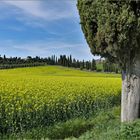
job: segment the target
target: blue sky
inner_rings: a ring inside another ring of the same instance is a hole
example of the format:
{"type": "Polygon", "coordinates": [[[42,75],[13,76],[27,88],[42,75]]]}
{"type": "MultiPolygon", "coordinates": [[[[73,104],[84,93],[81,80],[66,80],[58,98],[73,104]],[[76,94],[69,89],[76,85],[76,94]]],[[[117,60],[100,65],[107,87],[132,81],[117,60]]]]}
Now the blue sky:
{"type": "Polygon", "coordinates": [[[84,38],[79,22],[79,17],[78,12],[76,6],[76,0],[1,0],[0,3],[0,54],[2,55],[6,54],[8,56],[19,56],[24,57],[29,56],[39,56],[44,57],[49,56],[54,54],[58,55],[63,54],[69,55],[72,54],[72,56],[78,59],[83,59],[88,60],[93,58],[89,48],[84,38]]]}

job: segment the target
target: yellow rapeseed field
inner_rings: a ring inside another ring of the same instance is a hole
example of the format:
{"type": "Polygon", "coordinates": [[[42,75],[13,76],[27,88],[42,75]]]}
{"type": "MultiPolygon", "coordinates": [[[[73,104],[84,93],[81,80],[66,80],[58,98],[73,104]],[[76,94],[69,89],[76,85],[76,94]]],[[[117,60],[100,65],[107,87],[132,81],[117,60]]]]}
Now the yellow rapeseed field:
{"type": "Polygon", "coordinates": [[[119,75],[113,74],[108,74],[89,72],[71,69],[60,67],[48,66],[44,67],[28,68],[20,68],[9,70],[1,70],[0,73],[0,132],[15,132],[25,130],[32,128],[37,127],[47,126],[60,121],[65,121],[71,118],[78,117],[87,117],[92,114],[98,110],[108,108],[120,103],[119,102],[121,87],[121,79],[119,75]]]}

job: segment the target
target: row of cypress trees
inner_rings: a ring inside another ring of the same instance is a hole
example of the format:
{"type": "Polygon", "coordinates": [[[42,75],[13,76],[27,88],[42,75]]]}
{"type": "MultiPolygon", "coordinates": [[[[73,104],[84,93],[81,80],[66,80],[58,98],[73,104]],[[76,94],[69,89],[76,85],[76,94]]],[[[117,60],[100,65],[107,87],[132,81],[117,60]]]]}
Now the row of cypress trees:
{"type": "Polygon", "coordinates": [[[29,57],[22,59],[24,58],[18,57],[11,57],[9,58],[5,56],[7,55],[2,56],[4,57],[0,56],[0,67],[1,69],[5,69],[19,67],[28,67],[39,66],[48,64],[49,65],[59,65],[67,67],[71,67],[83,69],[92,70],[96,70],[96,63],[94,59],[91,61],[85,61],[83,60],[84,61],[77,60],[70,55],[71,56],[61,55],[58,57],[57,57],[54,55],[53,55],[50,57],[42,58],[38,56],[34,57],[28,56],[29,57]]]}
{"type": "Polygon", "coordinates": [[[93,61],[86,61],[82,60],[84,61],[76,60],[74,57],[73,59],[71,55],[69,56],[64,55],[60,55],[60,57],[58,58],[54,56],[56,55],[53,55],[50,59],[50,56],[47,62],[47,64],[53,65],[51,64],[55,65],[59,65],[69,67],[80,68],[81,70],[83,69],[92,70],[96,70],[96,63],[94,59],[91,60],[93,61]]]}
{"type": "Polygon", "coordinates": [[[103,68],[104,72],[111,72],[120,73],[121,72],[120,68],[118,64],[112,63],[106,59],[103,63],[103,68]]]}
{"type": "Polygon", "coordinates": [[[96,62],[93,58],[92,61],[84,61],[77,60],[71,56],[61,55],[58,57],[54,55],[53,55],[50,57],[42,58],[38,56],[34,57],[28,56],[29,57],[22,59],[24,58],[18,57],[11,57],[9,58],[4,55],[3,58],[1,55],[0,58],[0,69],[6,69],[20,67],[31,67],[47,65],[58,65],[68,67],[78,68],[82,70],[84,69],[93,71],[98,70],[96,71],[111,72],[119,73],[120,72],[120,68],[116,64],[112,63],[107,60],[101,61],[100,64],[104,66],[100,69],[95,66],[99,64],[97,63],[96,65],[96,62]]]}

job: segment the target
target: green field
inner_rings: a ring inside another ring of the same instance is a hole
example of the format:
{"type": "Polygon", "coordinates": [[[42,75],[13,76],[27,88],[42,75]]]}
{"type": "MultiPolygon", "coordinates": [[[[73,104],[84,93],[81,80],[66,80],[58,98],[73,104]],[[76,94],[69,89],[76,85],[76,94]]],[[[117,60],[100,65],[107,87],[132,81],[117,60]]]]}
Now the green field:
{"type": "Polygon", "coordinates": [[[56,66],[43,66],[45,67],[25,68],[20,68],[5,70],[1,70],[0,73],[1,80],[0,81],[0,133],[1,137],[14,134],[25,133],[34,129],[41,128],[49,128],[59,123],[63,123],[71,120],[80,118],[84,119],[88,119],[93,116],[98,112],[102,110],[107,110],[120,104],[121,82],[120,75],[114,74],[110,74],[90,72],[83,71],[72,69],[56,66]]]}

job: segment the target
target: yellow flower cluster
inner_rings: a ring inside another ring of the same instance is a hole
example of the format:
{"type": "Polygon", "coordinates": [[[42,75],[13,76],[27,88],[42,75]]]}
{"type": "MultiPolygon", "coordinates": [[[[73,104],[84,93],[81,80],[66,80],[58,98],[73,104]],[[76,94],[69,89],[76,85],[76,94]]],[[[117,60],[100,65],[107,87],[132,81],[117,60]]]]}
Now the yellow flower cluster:
{"type": "Polygon", "coordinates": [[[74,117],[81,116],[87,117],[91,113],[95,112],[99,109],[109,107],[119,103],[119,99],[121,88],[121,81],[120,77],[116,75],[112,76],[105,74],[93,74],[89,72],[82,72],[77,70],[73,70],[69,71],[58,67],[55,68],[47,66],[49,67],[28,68],[8,70],[1,70],[0,77],[1,77],[0,84],[0,122],[1,132],[6,131],[11,132],[20,131],[36,127],[49,125],[56,122],[63,121],[67,120],[74,117]],[[53,74],[48,74],[53,70],[54,70],[53,74]]]}

